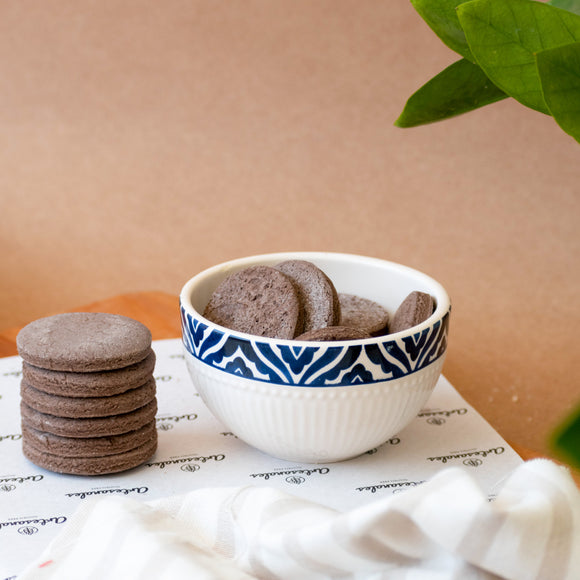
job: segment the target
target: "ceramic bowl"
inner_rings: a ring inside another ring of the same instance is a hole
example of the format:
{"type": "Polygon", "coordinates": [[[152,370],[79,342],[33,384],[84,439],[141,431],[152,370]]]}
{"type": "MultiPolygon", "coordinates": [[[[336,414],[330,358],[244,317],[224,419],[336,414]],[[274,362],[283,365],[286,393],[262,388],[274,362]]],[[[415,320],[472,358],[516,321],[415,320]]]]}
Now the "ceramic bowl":
{"type": "Polygon", "coordinates": [[[243,258],[220,264],[198,273],[185,284],[180,294],[180,305],[185,359],[193,384],[210,411],[233,433],[248,444],[272,456],[294,462],[319,463],[334,462],[354,457],[383,444],[405,427],[418,413],[427,401],[441,373],[447,345],[450,299],[442,285],[425,274],[405,266],[379,259],[339,253],[295,252],[260,255],[243,258]],[[428,293],[434,298],[436,306],[432,315],[422,323],[406,331],[363,340],[331,342],[311,342],[265,338],[237,332],[215,324],[203,317],[202,313],[214,289],[230,273],[254,265],[274,265],[288,259],[308,260],[321,268],[333,282],[338,292],[357,295],[381,303],[392,316],[399,305],[409,293],[416,290],[428,293]]]}

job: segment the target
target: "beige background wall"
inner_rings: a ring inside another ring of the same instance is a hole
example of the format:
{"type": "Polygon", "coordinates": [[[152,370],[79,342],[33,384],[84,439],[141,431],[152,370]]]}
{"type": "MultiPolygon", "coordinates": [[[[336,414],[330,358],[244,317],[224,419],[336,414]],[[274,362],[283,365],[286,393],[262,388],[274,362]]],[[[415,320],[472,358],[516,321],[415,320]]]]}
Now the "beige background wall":
{"type": "Polygon", "coordinates": [[[407,0],[269,0],[253,1],[21,0],[0,3],[0,328],[23,324],[35,318],[127,291],[162,290],[175,294],[190,275],[216,262],[249,254],[282,250],[328,250],[361,253],[402,262],[431,273],[448,287],[454,302],[450,349],[444,373],[508,438],[541,450],[551,425],[580,398],[578,362],[579,286],[580,146],[561,132],[551,119],[508,100],[444,123],[407,131],[392,125],[412,91],[456,58],[428,29],[407,0]]]}

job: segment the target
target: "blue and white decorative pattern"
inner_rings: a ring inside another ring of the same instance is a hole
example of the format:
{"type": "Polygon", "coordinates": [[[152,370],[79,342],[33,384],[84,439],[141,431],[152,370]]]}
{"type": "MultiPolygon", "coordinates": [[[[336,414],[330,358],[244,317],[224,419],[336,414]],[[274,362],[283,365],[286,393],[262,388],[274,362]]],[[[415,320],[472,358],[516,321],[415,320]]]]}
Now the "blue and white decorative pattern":
{"type": "Polygon", "coordinates": [[[277,384],[312,387],[343,386],[392,380],[414,373],[426,367],[444,355],[447,345],[449,313],[429,327],[416,334],[400,339],[390,339],[386,336],[384,342],[335,346],[331,343],[313,346],[278,344],[263,341],[259,336],[251,340],[237,337],[217,329],[213,329],[189,314],[181,307],[181,318],[184,345],[188,352],[200,361],[212,367],[237,376],[277,384]]]}

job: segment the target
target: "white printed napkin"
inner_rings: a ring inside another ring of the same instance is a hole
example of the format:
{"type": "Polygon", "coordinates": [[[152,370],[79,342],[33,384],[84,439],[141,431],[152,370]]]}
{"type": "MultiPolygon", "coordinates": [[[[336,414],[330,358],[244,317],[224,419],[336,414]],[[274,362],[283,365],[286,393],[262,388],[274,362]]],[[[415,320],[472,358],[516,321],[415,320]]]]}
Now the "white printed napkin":
{"type": "Polygon", "coordinates": [[[342,512],[268,486],[216,487],[199,489],[186,494],[146,503],[124,496],[97,497],[83,503],[42,555],[19,576],[19,580],[86,580],[273,579],[294,580],[334,578],[349,579],[429,580],[452,579],[577,580],[580,576],[580,493],[566,470],[547,460],[535,460],[521,464],[508,477],[492,502],[465,467],[447,467],[422,484],[342,512]]]}

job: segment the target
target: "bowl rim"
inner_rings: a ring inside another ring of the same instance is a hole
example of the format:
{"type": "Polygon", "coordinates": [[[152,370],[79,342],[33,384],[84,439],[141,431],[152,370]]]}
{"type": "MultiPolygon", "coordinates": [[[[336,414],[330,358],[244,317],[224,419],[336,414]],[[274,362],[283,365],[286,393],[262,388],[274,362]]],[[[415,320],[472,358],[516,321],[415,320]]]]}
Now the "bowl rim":
{"type": "Polygon", "coordinates": [[[451,309],[451,303],[449,295],[443,285],[429,275],[417,269],[392,261],[379,258],[350,253],[310,251],[287,251],[252,255],[229,260],[216,264],[198,272],[183,285],[179,295],[180,310],[187,313],[209,327],[215,328],[226,334],[238,337],[243,340],[254,341],[298,347],[308,347],[364,345],[388,341],[416,334],[421,332],[449,314],[451,309]],[[364,264],[380,266],[387,266],[392,269],[401,271],[423,279],[432,289],[436,299],[436,308],[428,318],[416,326],[394,333],[390,333],[363,339],[328,341],[307,341],[292,339],[283,339],[261,336],[242,332],[219,325],[204,317],[193,305],[191,301],[192,290],[201,281],[225,270],[239,269],[266,261],[283,261],[290,259],[296,259],[311,260],[322,259],[339,261],[343,260],[356,261],[364,264]]]}

